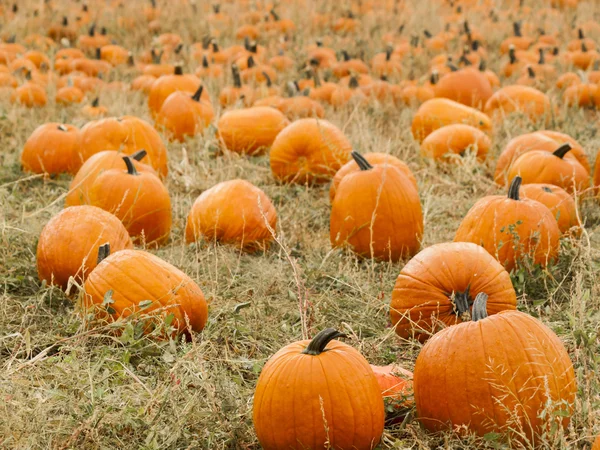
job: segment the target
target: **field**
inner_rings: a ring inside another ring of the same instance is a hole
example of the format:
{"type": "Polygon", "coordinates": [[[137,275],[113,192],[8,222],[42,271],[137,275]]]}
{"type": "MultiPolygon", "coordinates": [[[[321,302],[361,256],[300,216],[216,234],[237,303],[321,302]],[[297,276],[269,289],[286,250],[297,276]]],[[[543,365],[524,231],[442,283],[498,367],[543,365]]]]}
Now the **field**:
{"type": "MultiPolygon", "coordinates": [[[[56,85],[47,84],[48,105],[30,109],[10,102],[10,89],[0,89],[0,449],[92,449],[125,448],[156,449],[261,449],[252,424],[252,400],[258,377],[267,359],[284,346],[332,326],[348,335],[344,341],[361,352],[372,365],[398,364],[411,371],[423,344],[398,338],[390,322],[389,307],[394,281],[409,258],[396,262],[361,259],[348,250],[332,248],[329,236],[329,184],[284,184],[273,179],[268,155],[248,156],[221,149],[215,125],[223,111],[218,100],[220,89],[232,81],[227,68],[224,80],[205,81],[217,116],[204,133],[181,142],[167,141],[169,176],[164,180],[172,200],[173,226],[168,244],[148,250],[182,270],[200,286],[209,304],[209,320],[204,330],[185,338],[160,339],[158,333],[139,334],[134,322],[88,323],[76,301],[80,283],[73,284],[69,295],[37,278],[36,249],[39,235],[49,219],[61,211],[72,176],[25,173],[19,158],[26,140],[39,125],[52,121],[82,126],[88,121],[80,107],[96,97],[91,91],[83,104],[59,105],[54,100],[56,85]],[[186,218],[197,195],[220,182],[238,178],[252,182],[270,197],[279,215],[275,240],[265,252],[250,253],[214,242],[185,243],[186,218]]],[[[452,240],[461,221],[478,198],[507,191],[492,182],[497,158],[511,137],[545,128],[561,131],[578,140],[593,164],[600,145],[597,110],[566,106],[562,90],[551,85],[545,92],[557,109],[549,123],[514,114],[495,123],[490,151],[485,163],[468,153],[459,164],[437,163],[421,156],[410,127],[418,104],[352,103],[341,108],[325,105],[325,118],[340,128],[358,152],[387,152],[407,163],[417,180],[425,227],[421,248],[452,240]]],[[[568,429],[539,436],[538,448],[588,448],[600,429],[600,236],[600,205],[590,194],[580,200],[578,212],[585,226],[580,237],[562,237],[559,259],[546,268],[522,268],[510,274],[518,295],[518,309],[539,319],[561,338],[573,363],[579,389],[568,429]]],[[[306,46],[323,37],[336,52],[345,49],[369,62],[373,55],[384,50],[382,35],[404,25],[403,37],[441,32],[451,9],[440,0],[395,2],[290,0],[277,3],[278,15],[294,20],[296,27],[287,53],[295,59],[295,68],[279,75],[278,86],[299,77],[306,46]],[[312,17],[317,13],[339,17],[351,7],[359,24],[355,33],[333,33],[328,28],[314,29],[312,17]]],[[[504,444],[501,437],[429,433],[419,424],[414,407],[403,420],[386,426],[379,449],[524,448],[516,441],[504,444]]],[[[157,1],[162,12],[154,25],[160,31],[180,34],[184,49],[170,61],[182,61],[185,73],[192,72],[199,65],[189,46],[219,28],[210,18],[210,2],[157,1]]],[[[157,44],[141,9],[147,2],[112,2],[88,1],[90,16],[136,57],[157,44]],[[135,26],[130,30],[117,22],[118,17],[130,17],[135,26]]],[[[578,7],[559,10],[560,22],[541,18],[542,1],[507,2],[496,1],[494,11],[511,8],[506,21],[521,20],[532,29],[539,26],[557,35],[562,50],[576,36],[577,24],[600,17],[600,6],[593,1],[580,1],[578,7]]],[[[74,18],[82,4],[61,0],[47,3],[25,0],[14,14],[4,1],[3,39],[15,35],[17,44],[31,33],[44,33],[65,15],[74,18]]],[[[144,92],[104,87],[98,93],[110,116],[134,115],[153,123],[144,92]]],[[[499,73],[507,58],[496,51],[512,29],[486,31],[483,10],[465,10],[461,15],[485,35],[489,69],[499,73]]],[[[241,42],[233,36],[249,3],[256,3],[261,11],[269,11],[263,2],[223,2],[222,9],[232,20],[217,36],[222,47],[241,42]]],[[[433,51],[425,50],[417,57],[403,57],[401,78],[427,78],[433,51]]],[[[123,81],[127,87],[140,72],[126,65],[114,68],[108,81],[123,81]]],[[[257,40],[274,55],[278,37],[264,34],[257,40]]],[[[587,35],[600,44],[600,30],[587,35]]],[[[449,53],[456,53],[460,43],[450,42],[449,53]]],[[[503,86],[517,79],[500,76],[503,86]]]]}

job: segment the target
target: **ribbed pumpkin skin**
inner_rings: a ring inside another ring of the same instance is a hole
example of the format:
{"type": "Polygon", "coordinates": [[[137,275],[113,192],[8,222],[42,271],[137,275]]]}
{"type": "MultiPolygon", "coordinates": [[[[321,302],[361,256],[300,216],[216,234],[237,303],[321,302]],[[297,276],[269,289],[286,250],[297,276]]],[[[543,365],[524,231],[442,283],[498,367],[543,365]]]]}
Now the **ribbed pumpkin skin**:
{"type": "Polygon", "coordinates": [[[414,255],[419,250],[423,229],[423,218],[419,195],[412,182],[408,177],[391,165],[377,165],[369,170],[363,170],[348,175],[341,180],[332,205],[330,221],[330,240],[333,247],[349,247],[360,256],[386,260],[396,261],[403,257],[414,255]]]}
{"type": "Polygon", "coordinates": [[[242,154],[256,155],[265,153],[272,144],[278,135],[285,127],[289,125],[289,121],[281,111],[267,106],[259,106],[248,108],[228,111],[221,116],[217,124],[218,130],[218,137],[225,147],[230,151],[242,154]]]}
{"type": "Polygon", "coordinates": [[[58,213],[45,225],[39,238],[37,250],[37,261],[38,275],[40,279],[66,288],[70,275],[80,282],[96,267],[99,246],[108,242],[114,252],[133,247],[129,234],[117,217],[99,208],[85,205],[67,208],[58,213]]]}
{"type": "Polygon", "coordinates": [[[246,180],[232,180],[220,183],[205,191],[196,199],[188,216],[186,227],[186,242],[190,243],[200,239],[214,240],[227,244],[232,244],[250,250],[268,246],[273,237],[266,224],[265,220],[274,231],[277,223],[277,213],[271,201],[263,191],[246,180]]]}
{"type": "Polygon", "coordinates": [[[491,145],[491,139],[484,132],[479,129],[469,125],[459,124],[452,124],[437,129],[427,136],[421,144],[421,155],[432,158],[436,160],[442,160],[447,159],[450,154],[459,154],[465,151],[469,148],[476,149],[477,158],[482,161],[485,160],[491,145]]]}
{"type": "Polygon", "coordinates": [[[533,183],[520,186],[520,192],[522,197],[537,201],[545,205],[556,219],[560,231],[564,234],[570,232],[577,236],[581,234],[581,224],[577,215],[577,208],[574,198],[563,189],[557,186],[549,184],[539,184],[533,183]]]}
{"type": "MultiPolygon", "coordinates": [[[[125,166],[122,158],[125,154],[117,151],[107,150],[95,154],[85,161],[74,177],[69,186],[69,191],[65,199],[65,206],[75,206],[89,203],[89,189],[99,175],[103,172],[110,169],[123,169],[125,166]]],[[[154,169],[149,165],[139,162],[132,158],[132,162],[138,172],[150,172],[157,175],[154,169]]]]}
{"type": "Polygon", "coordinates": [[[527,152],[517,158],[508,172],[508,179],[511,179],[518,175],[522,177],[524,184],[533,183],[544,183],[559,186],[571,194],[576,192],[580,194],[588,188],[590,183],[590,176],[586,169],[579,163],[575,157],[568,154],[560,158],[547,151],[534,151],[527,152]]]}
{"type": "Polygon", "coordinates": [[[544,266],[558,256],[560,231],[556,222],[549,209],[540,203],[529,199],[513,200],[503,195],[483,197],[471,208],[461,223],[454,238],[454,242],[472,242],[483,247],[493,256],[510,272],[523,256],[532,256],[533,262],[544,266]],[[520,238],[515,241],[515,234],[520,238]]]}
{"type": "Polygon", "coordinates": [[[417,142],[422,142],[424,138],[437,129],[447,125],[460,123],[476,127],[487,133],[492,132],[492,124],[490,119],[487,115],[476,109],[464,105],[455,101],[443,98],[434,98],[424,102],[417,111],[412,122],[412,132],[413,136],[417,142]]]}
{"type": "MultiPolygon", "coordinates": [[[[385,153],[374,152],[372,153],[366,153],[362,156],[372,165],[379,165],[388,164],[400,170],[414,185],[415,189],[418,189],[417,181],[407,164],[392,155],[385,153]]],[[[337,189],[342,179],[349,174],[360,171],[360,168],[354,160],[350,160],[338,170],[332,180],[329,193],[330,202],[333,203],[337,189]]]]}
{"type": "Polygon", "coordinates": [[[124,116],[117,118],[109,118],[88,122],[81,130],[80,162],[78,168],[85,161],[94,154],[106,150],[121,150],[124,154],[129,155],[143,149],[147,151],[148,155],[146,161],[151,166],[164,178],[168,173],[167,162],[167,151],[158,132],[144,120],[131,116],[124,116]]]}
{"type": "Polygon", "coordinates": [[[324,448],[327,439],[332,449],[371,450],[378,444],[383,431],[384,421],[384,405],[379,385],[369,364],[359,352],[344,343],[334,340],[327,345],[327,351],[317,356],[301,354],[310,341],[306,340],[293,343],[278,351],[265,365],[258,380],[254,398],[253,419],[257,436],[263,449],[268,450],[320,450],[324,448]],[[330,430],[327,437],[324,420],[330,430]]]}
{"type": "Polygon", "coordinates": [[[102,261],[90,275],[84,285],[83,303],[88,308],[97,307],[96,311],[99,317],[108,317],[115,320],[120,317],[126,317],[140,310],[139,303],[145,300],[152,300],[151,304],[141,311],[145,315],[160,314],[163,318],[170,314],[175,315],[172,325],[181,332],[186,328],[186,317],[194,331],[201,331],[205,326],[208,314],[208,308],[202,291],[194,281],[174,266],[151,254],[140,250],[125,250],[111,255],[102,261]],[[109,305],[115,311],[109,315],[102,307],[105,295],[109,290],[113,291],[112,298],[115,302],[109,305]]]}
{"type": "Polygon", "coordinates": [[[352,145],[340,129],[328,121],[311,118],[296,120],[284,129],[277,137],[272,146],[270,154],[270,165],[274,177],[280,181],[300,183],[323,183],[331,179],[335,174],[350,158],[352,145]]]}
{"type": "Polygon", "coordinates": [[[55,123],[48,123],[37,127],[25,143],[21,157],[21,163],[25,171],[36,173],[43,173],[56,174],[65,172],[75,174],[79,165],[76,158],[79,150],[80,142],[80,132],[78,128],[72,125],[55,123]]]}
{"type": "MultiPolygon", "coordinates": [[[[414,374],[414,390],[419,420],[430,431],[450,430],[459,425],[468,425],[468,430],[481,436],[490,432],[507,432],[509,427],[523,433],[531,441],[533,433],[539,433],[549,425],[546,419],[541,419],[538,414],[546,407],[547,393],[554,402],[554,411],[568,409],[569,415],[561,420],[565,428],[569,423],[577,390],[573,367],[566,349],[558,337],[550,329],[529,315],[516,311],[504,311],[475,322],[469,322],[448,328],[435,335],[422,349],[417,359],[414,374]]],[[[546,417],[554,418],[551,411],[546,417]]]]}
{"type": "Polygon", "coordinates": [[[464,293],[468,289],[471,302],[481,292],[488,295],[488,314],[492,315],[504,310],[516,310],[516,294],[509,274],[500,263],[483,248],[471,242],[454,242],[433,245],[421,251],[404,266],[395,283],[390,306],[390,318],[398,335],[406,339],[414,337],[423,342],[440,329],[442,323],[448,327],[464,322],[455,312],[455,306],[451,299],[452,294],[464,293]]]}
{"type": "Polygon", "coordinates": [[[447,98],[465,105],[471,107],[482,109],[486,102],[493,94],[492,88],[488,79],[480,70],[472,68],[466,68],[458,71],[445,74],[434,87],[435,97],[447,98]]]}

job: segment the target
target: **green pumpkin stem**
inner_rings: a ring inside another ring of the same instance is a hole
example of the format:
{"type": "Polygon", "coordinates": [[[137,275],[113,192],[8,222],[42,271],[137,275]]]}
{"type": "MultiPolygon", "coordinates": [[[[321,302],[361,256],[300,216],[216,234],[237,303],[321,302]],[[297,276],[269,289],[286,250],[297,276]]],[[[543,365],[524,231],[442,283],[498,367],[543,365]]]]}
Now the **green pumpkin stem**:
{"type": "Polygon", "coordinates": [[[562,145],[559,148],[553,152],[553,155],[558,157],[562,159],[573,147],[570,143],[566,143],[562,145]]]}
{"type": "Polygon", "coordinates": [[[121,159],[123,159],[127,167],[127,173],[130,175],[138,175],[138,173],[130,157],[129,156],[125,156],[121,159]]]}
{"type": "Polygon", "coordinates": [[[203,89],[204,89],[202,85],[200,85],[191,98],[195,101],[198,102],[200,101],[203,91],[203,89]]]}
{"type": "Polygon", "coordinates": [[[522,178],[519,176],[515,176],[510,185],[508,191],[508,198],[514,200],[519,200],[519,190],[522,182],[522,178]]]}
{"type": "Polygon", "coordinates": [[[99,264],[106,258],[110,255],[110,242],[109,244],[108,242],[98,247],[97,265],[98,264],[99,264]]]}
{"type": "Polygon", "coordinates": [[[351,155],[354,160],[359,167],[361,171],[364,171],[368,170],[373,169],[373,166],[359,153],[355,151],[351,151],[351,155]]]}
{"type": "Polygon", "coordinates": [[[133,153],[134,154],[129,155],[129,158],[133,159],[139,162],[140,161],[146,156],[147,156],[147,151],[144,149],[142,149],[138,151],[133,153]]]}
{"type": "Polygon", "coordinates": [[[487,309],[487,305],[488,295],[484,293],[479,293],[476,297],[473,304],[471,319],[474,322],[484,319],[488,317],[487,309]]]}
{"type": "Polygon", "coordinates": [[[326,351],[326,346],[334,339],[341,337],[346,337],[346,335],[332,328],[326,328],[320,332],[313,338],[309,344],[302,353],[309,355],[317,356],[326,351]]]}

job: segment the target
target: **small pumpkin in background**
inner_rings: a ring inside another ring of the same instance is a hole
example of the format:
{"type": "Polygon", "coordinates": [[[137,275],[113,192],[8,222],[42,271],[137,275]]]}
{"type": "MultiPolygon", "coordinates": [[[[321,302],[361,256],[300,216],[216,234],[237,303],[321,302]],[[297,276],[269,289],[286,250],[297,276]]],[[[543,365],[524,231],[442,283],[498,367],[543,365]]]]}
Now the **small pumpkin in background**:
{"type": "Polygon", "coordinates": [[[119,219],[113,215],[97,207],[86,205],[66,208],[53,217],[44,227],[39,237],[37,249],[37,267],[39,280],[67,289],[71,276],[77,282],[81,283],[97,265],[97,250],[100,245],[109,243],[114,252],[133,247],[129,234],[119,219]]]}
{"type": "Polygon", "coordinates": [[[218,137],[223,146],[230,151],[242,154],[256,155],[265,153],[273,143],[280,132],[289,125],[289,120],[277,109],[265,106],[258,106],[242,109],[227,111],[220,118],[217,123],[218,137]]]}
{"type": "Polygon", "coordinates": [[[435,160],[444,160],[456,162],[461,160],[455,156],[458,155],[462,156],[469,150],[475,152],[477,159],[481,161],[485,160],[491,146],[491,140],[488,135],[479,129],[469,125],[459,124],[453,124],[439,128],[431,133],[422,141],[420,149],[422,156],[432,158],[435,160]]]}
{"type": "Polygon", "coordinates": [[[587,108],[591,108],[597,106],[600,97],[598,94],[598,88],[596,84],[588,83],[576,83],[566,88],[563,94],[563,100],[566,105],[570,107],[587,108]]]}
{"type": "Polygon", "coordinates": [[[413,136],[417,142],[422,142],[424,138],[437,129],[447,125],[459,123],[473,126],[480,129],[486,133],[490,133],[492,129],[492,124],[490,118],[485,114],[480,111],[449,99],[441,98],[434,98],[424,102],[418,109],[413,118],[412,125],[412,132],[413,136]]]}
{"type": "Polygon", "coordinates": [[[563,344],[555,333],[535,318],[520,311],[505,311],[488,316],[485,294],[479,293],[475,300],[470,321],[443,330],[425,344],[416,361],[414,373],[414,393],[418,419],[427,430],[434,432],[458,430],[462,434],[474,433],[482,437],[492,432],[505,434],[529,447],[543,434],[557,427],[567,428],[574,409],[577,386],[573,365],[563,344]]]}
{"type": "Polygon", "coordinates": [[[131,89],[135,91],[140,91],[147,95],[149,94],[152,87],[157,78],[151,75],[140,75],[134,79],[131,83],[131,89]]]}
{"type": "Polygon", "coordinates": [[[10,99],[11,103],[25,106],[29,108],[38,107],[42,107],[46,105],[48,101],[46,91],[39,85],[31,81],[29,81],[16,88],[12,93],[10,99]]]}
{"type": "MultiPolygon", "coordinates": [[[[389,165],[394,167],[401,171],[411,182],[418,192],[418,186],[417,181],[407,164],[392,155],[386,153],[372,152],[370,153],[366,153],[362,156],[370,165],[389,165]]],[[[329,192],[330,203],[333,203],[337,189],[342,179],[349,174],[357,172],[361,170],[361,168],[353,158],[343,166],[338,170],[332,180],[329,192]]]]}
{"type": "Polygon", "coordinates": [[[75,86],[66,86],[57,90],[55,97],[55,103],[63,105],[68,105],[76,103],[81,103],[84,99],[84,94],[82,90],[75,86]]]}
{"type": "Polygon", "coordinates": [[[106,150],[119,150],[128,156],[142,149],[147,152],[147,162],[158,172],[161,177],[166,177],[168,172],[167,159],[167,151],[160,135],[149,123],[142,119],[132,116],[120,116],[101,119],[89,122],[81,128],[81,141],[79,163],[79,167],[89,158],[96,153],[106,150]]]}
{"type": "Polygon", "coordinates": [[[423,216],[418,192],[410,178],[393,166],[385,163],[373,166],[361,155],[352,151],[352,157],[360,168],[358,172],[350,173],[341,179],[333,201],[330,220],[330,240],[333,247],[348,247],[357,254],[363,257],[394,261],[414,254],[418,251],[423,231],[423,216]]]}
{"type": "Polygon", "coordinates": [[[571,194],[584,192],[589,186],[589,173],[579,162],[575,157],[568,154],[573,148],[569,142],[561,146],[553,152],[541,150],[533,150],[523,154],[515,160],[508,172],[508,178],[511,179],[518,175],[522,178],[524,184],[533,183],[545,183],[555,185],[564,189],[571,194]]]}
{"type": "Polygon", "coordinates": [[[169,238],[172,220],[171,211],[171,201],[167,189],[156,175],[148,171],[138,172],[129,156],[123,156],[124,165],[122,169],[109,169],[99,174],[89,188],[89,204],[99,207],[114,214],[122,221],[130,235],[136,241],[155,246],[165,243],[169,238]]]}
{"type": "Polygon", "coordinates": [[[103,117],[108,114],[108,109],[104,106],[100,105],[98,96],[90,104],[86,105],[81,109],[81,114],[86,117],[90,119],[95,119],[103,117]]]}
{"type": "Polygon", "coordinates": [[[222,108],[235,104],[239,102],[246,106],[250,106],[254,101],[254,91],[249,85],[242,85],[239,68],[236,64],[232,64],[231,68],[233,80],[233,85],[223,87],[219,95],[219,102],[222,108]]]}
{"type": "Polygon", "coordinates": [[[84,307],[94,312],[99,319],[113,321],[134,315],[154,320],[158,318],[162,321],[169,320],[176,334],[188,332],[188,328],[196,332],[202,331],[208,319],[208,307],[202,291],[194,281],[174,266],[152,254],[141,250],[125,250],[110,254],[111,250],[109,246],[103,245],[98,252],[98,265],[85,281],[82,302],[84,307]]]}
{"type": "MultiPolygon", "coordinates": [[[[190,74],[184,74],[181,66],[176,66],[173,74],[160,77],[155,80],[150,90],[148,98],[148,105],[153,118],[158,114],[163,103],[172,93],[180,91],[193,94],[198,88],[202,81],[194,75],[190,74]]],[[[204,100],[210,101],[208,94],[204,91],[204,100]]]]}
{"type": "MultiPolygon", "coordinates": [[[[93,154],[79,169],[69,186],[69,190],[65,199],[65,206],[71,206],[89,204],[89,190],[99,174],[107,170],[115,168],[120,169],[124,168],[122,157],[125,155],[121,152],[112,150],[109,150],[93,154]]],[[[156,171],[150,166],[140,162],[146,157],[147,153],[144,149],[130,155],[129,156],[137,171],[142,172],[150,172],[156,175],[156,171]]]]}
{"type": "Polygon", "coordinates": [[[523,184],[520,189],[520,194],[525,198],[537,201],[545,205],[556,219],[559,229],[563,234],[567,234],[571,233],[576,236],[580,235],[582,226],[577,213],[577,206],[573,197],[566,191],[560,187],[550,184],[534,183],[532,184],[523,184]]]}
{"type": "Polygon", "coordinates": [[[549,209],[541,203],[525,198],[520,198],[519,191],[522,180],[518,175],[511,182],[507,196],[497,195],[484,197],[476,202],[462,221],[454,238],[454,242],[472,242],[483,247],[493,256],[509,271],[522,264],[523,258],[531,258],[533,263],[544,267],[558,256],[560,232],[556,221],[549,209]]]}
{"type": "Polygon", "coordinates": [[[202,99],[203,86],[201,84],[197,91],[191,96],[187,93],[178,91],[171,94],[164,102],[156,118],[156,125],[165,129],[171,138],[183,142],[187,136],[194,136],[200,133],[209,126],[214,118],[214,111],[210,102],[202,99]]]}
{"type": "Polygon", "coordinates": [[[482,109],[493,93],[492,88],[488,79],[480,70],[471,67],[458,70],[443,75],[433,87],[435,97],[447,98],[465,105],[471,107],[482,109]]]}
{"type": "Polygon", "coordinates": [[[331,179],[334,175],[350,158],[352,147],[349,141],[340,129],[328,121],[314,118],[307,118],[298,120],[290,124],[277,135],[270,150],[270,164],[272,173],[277,180],[284,182],[303,183],[324,183],[331,179]]]}
{"type": "Polygon", "coordinates": [[[187,243],[192,243],[203,239],[207,241],[214,241],[235,246],[248,251],[253,251],[267,248],[273,239],[272,231],[276,229],[277,219],[277,213],[269,197],[260,189],[249,182],[244,180],[237,179],[220,183],[205,191],[196,199],[188,216],[185,233],[187,243]]]}
{"type": "Polygon", "coordinates": [[[490,97],[485,105],[484,111],[488,116],[492,117],[496,116],[497,119],[501,119],[512,113],[518,112],[524,114],[533,122],[543,121],[548,122],[553,113],[553,109],[549,97],[542,92],[532,87],[516,85],[510,85],[504,87],[497,91],[490,97]]]}
{"type": "Polygon", "coordinates": [[[78,168],[77,157],[80,145],[80,130],[73,125],[56,123],[53,122],[42,125],[35,129],[24,145],[23,151],[21,155],[21,165],[26,172],[56,174],[65,172],[75,174],[78,168]]]}
{"type": "Polygon", "coordinates": [[[482,291],[489,296],[488,310],[491,315],[501,311],[516,309],[516,294],[509,274],[500,263],[481,246],[468,242],[452,242],[433,245],[423,250],[416,255],[404,266],[395,283],[390,306],[390,318],[397,334],[404,339],[415,338],[423,343],[442,328],[455,325],[469,319],[475,297],[482,291]]]}
{"type": "MultiPolygon", "coordinates": [[[[413,373],[397,364],[391,364],[384,366],[378,366],[371,364],[371,367],[380,387],[384,402],[395,410],[408,410],[414,406],[413,395],[413,373]]],[[[391,415],[395,419],[399,417],[395,412],[391,415]]]]}
{"type": "Polygon", "coordinates": [[[260,445],[266,450],[281,450],[328,447],[343,449],[370,450],[379,444],[384,426],[384,404],[379,384],[368,362],[357,350],[335,339],[345,336],[330,327],[318,333],[311,341],[306,340],[295,342],[281,349],[267,361],[260,374],[254,395],[253,410],[253,423],[260,445]],[[328,423],[327,430],[322,423],[328,423]]]}

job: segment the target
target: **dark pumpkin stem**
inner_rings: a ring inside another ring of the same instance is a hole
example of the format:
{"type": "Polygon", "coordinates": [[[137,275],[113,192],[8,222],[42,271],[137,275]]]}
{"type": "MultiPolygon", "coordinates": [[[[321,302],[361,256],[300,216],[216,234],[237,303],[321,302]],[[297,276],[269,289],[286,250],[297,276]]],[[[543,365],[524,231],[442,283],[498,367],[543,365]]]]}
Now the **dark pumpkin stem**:
{"type": "Polygon", "coordinates": [[[487,305],[488,295],[484,293],[479,293],[476,297],[474,301],[472,310],[471,319],[474,322],[484,319],[488,317],[487,309],[487,305]]]}
{"type": "Polygon", "coordinates": [[[219,14],[220,12],[221,7],[220,4],[216,4],[212,5],[213,10],[215,14],[219,14]]]}
{"type": "Polygon", "coordinates": [[[128,66],[133,67],[135,64],[133,53],[129,52],[127,62],[128,66]]]}
{"type": "Polygon", "coordinates": [[[253,68],[255,66],[255,62],[253,57],[251,56],[249,56],[247,60],[247,64],[248,68],[253,68]]]}
{"type": "Polygon", "coordinates": [[[354,160],[359,167],[361,171],[365,171],[368,170],[373,169],[373,166],[368,162],[364,156],[359,153],[355,151],[351,151],[351,155],[354,160]]]}
{"type": "Polygon", "coordinates": [[[542,189],[545,192],[549,193],[553,193],[552,189],[547,186],[543,186],[542,189]]]}
{"type": "Polygon", "coordinates": [[[521,23],[519,22],[514,22],[513,24],[513,28],[514,34],[516,37],[520,37],[522,36],[521,27],[521,23]]]}
{"type": "Polygon", "coordinates": [[[234,86],[236,88],[241,88],[242,85],[238,66],[235,64],[233,64],[231,69],[233,78],[234,86]]]}
{"type": "Polygon", "coordinates": [[[545,53],[543,48],[540,48],[539,51],[539,55],[538,64],[542,65],[545,64],[545,53]]]}
{"type": "Polygon", "coordinates": [[[311,70],[314,82],[315,87],[320,87],[321,85],[321,80],[319,74],[317,70],[311,70]]]}
{"type": "Polygon", "coordinates": [[[342,50],[341,53],[344,61],[349,61],[351,59],[347,51],[346,50],[342,50]]]}
{"type": "Polygon", "coordinates": [[[177,75],[183,75],[183,67],[180,65],[176,65],[174,69],[174,74],[177,75]]]}
{"type": "Polygon", "coordinates": [[[272,87],[272,83],[271,79],[268,74],[264,71],[262,73],[265,78],[267,86],[268,88],[272,87]]]}
{"type": "Polygon", "coordinates": [[[200,100],[204,89],[202,85],[200,85],[193,95],[192,98],[194,101],[199,102],[200,100]]]}
{"type": "Polygon", "coordinates": [[[179,43],[175,49],[174,48],[174,53],[178,55],[180,52],[181,54],[181,52],[183,48],[183,44],[181,42],[180,45],[179,43]]]}
{"type": "Polygon", "coordinates": [[[62,124],[57,127],[58,129],[59,130],[65,132],[69,130],[62,124]]]}
{"type": "Polygon", "coordinates": [[[465,315],[469,314],[473,302],[470,297],[470,284],[464,292],[454,292],[451,298],[453,302],[454,306],[454,313],[461,319],[467,321],[465,315]]]}
{"type": "Polygon", "coordinates": [[[509,54],[510,62],[511,64],[515,64],[518,60],[517,59],[515,50],[514,46],[511,46],[509,49],[509,54]]]}
{"type": "Polygon", "coordinates": [[[98,107],[99,105],[99,97],[97,97],[92,101],[91,106],[94,107],[98,107]]]}
{"type": "Polygon", "coordinates": [[[332,328],[326,328],[320,332],[313,338],[309,344],[302,353],[308,355],[317,356],[326,351],[326,346],[334,339],[342,337],[346,337],[346,335],[332,328]]]}
{"type": "Polygon", "coordinates": [[[212,49],[213,53],[219,53],[220,51],[218,43],[215,41],[213,41],[212,44],[212,49]]]}
{"type": "Polygon", "coordinates": [[[423,34],[424,34],[427,39],[428,37],[428,39],[432,37],[432,35],[426,28],[423,32],[423,34]]]}
{"type": "Polygon", "coordinates": [[[472,44],[471,45],[471,49],[474,51],[478,51],[479,48],[481,44],[480,43],[478,40],[473,40],[472,44]]]}
{"type": "Polygon", "coordinates": [[[479,67],[479,71],[484,72],[485,72],[487,68],[487,64],[486,61],[482,59],[480,62],[479,67]]]}
{"type": "Polygon", "coordinates": [[[586,51],[587,53],[588,49],[584,41],[583,43],[582,41],[581,46],[581,51],[585,53],[586,51]]]}
{"type": "Polygon", "coordinates": [[[386,52],[386,61],[390,61],[393,51],[393,47],[389,46],[386,49],[385,54],[386,52]]]}
{"type": "Polygon", "coordinates": [[[536,75],[532,67],[530,65],[527,69],[529,78],[533,78],[532,79],[536,77],[536,75]]]}
{"type": "Polygon", "coordinates": [[[434,69],[431,74],[430,79],[430,84],[435,85],[438,83],[439,79],[439,75],[438,71],[434,69]]]}
{"type": "Polygon", "coordinates": [[[207,58],[205,54],[202,59],[202,67],[205,68],[205,69],[209,67],[208,59],[207,58]]]}
{"type": "Polygon", "coordinates": [[[449,60],[446,64],[449,69],[453,72],[455,72],[459,70],[457,66],[456,66],[450,61],[449,60]]]}
{"type": "Polygon", "coordinates": [[[585,38],[583,30],[580,27],[578,30],[578,37],[581,41],[582,40],[585,38]]]}
{"type": "Polygon", "coordinates": [[[63,16],[62,21],[62,25],[63,27],[67,27],[69,23],[68,18],[65,16],[63,16]]]}
{"type": "Polygon", "coordinates": [[[359,83],[357,78],[358,77],[352,76],[349,81],[349,88],[351,89],[355,89],[359,87],[359,83]]]}
{"type": "Polygon", "coordinates": [[[142,149],[138,151],[133,153],[134,154],[129,155],[129,157],[139,162],[140,161],[146,156],[147,156],[147,151],[144,149],[142,149]]]}
{"type": "Polygon", "coordinates": [[[88,34],[90,37],[94,37],[95,35],[96,25],[94,22],[89,29],[88,34]]]}
{"type": "Polygon", "coordinates": [[[558,157],[562,159],[573,147],[570,143],[566,143],[562,145],[559,148],[553,152],[553,155],[558,157]]]}
{"type": "Polygon", "coordinates": [[[515,176],[511,183],[509,187],[508,194],[508,198],[514,200],[520,200],[519,195],[519,190],[522,182],[522,178],[519,176],[515,176]]]}
{"type": "Polygon", "coordinates": [[[97,60],[100,60],[101,58],[101,48],[96,48],[96,51],[95,55],[97,60]]]}
{"type": "Polygon", "coordinates": [[[98,249],[97,264],[99,264],[110,255],[110,243],[107,242],[99,247],[98,249]]]}
{"type": "Polygon", "coordinates": [[[138,173],[130,157],[129,156],[125,156],[121,159],[123,159],[127,167],[127,173],[130,175],[138,175],[138,173]]]}

